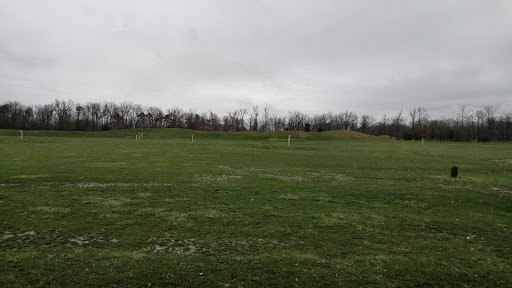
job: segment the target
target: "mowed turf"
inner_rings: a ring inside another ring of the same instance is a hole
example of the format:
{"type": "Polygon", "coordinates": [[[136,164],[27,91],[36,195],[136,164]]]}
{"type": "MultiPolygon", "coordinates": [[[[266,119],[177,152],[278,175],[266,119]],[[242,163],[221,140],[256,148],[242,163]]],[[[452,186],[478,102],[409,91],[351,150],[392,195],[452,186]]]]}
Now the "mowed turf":
{"type": "Polygon", "coordinates": [[[121,287],[331,287],[349,286],[386,287],[435,286],[458,287],[512,287],[512,143],[456,143],[389,140],[345,131],[321,133],[293,133],[291,146],[287,145],[287,133],[220,133],[165,129],[94,132],[25,131],[23,141],[16,130],[0,130],[0,287],[58,286],[121,287]],[[450,178],[451,166],[459,166],[459,178],[450,178]],[[144,133],[140,141],[135,141],[135,132],[144,133]]]}

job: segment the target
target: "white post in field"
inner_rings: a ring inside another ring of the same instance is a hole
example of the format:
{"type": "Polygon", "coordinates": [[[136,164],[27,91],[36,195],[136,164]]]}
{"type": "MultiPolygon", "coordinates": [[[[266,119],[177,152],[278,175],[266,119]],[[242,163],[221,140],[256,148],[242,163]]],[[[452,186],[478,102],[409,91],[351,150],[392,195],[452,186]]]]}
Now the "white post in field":
{"type": "Polygon", "coordinates": [[[194,136],[192,134],[192,144],[194,141],[194,136]]]}
{"type": "Polygon", "coordinates": [[[291,135],[289,135],[288,140],[288,146],[290,146],[290,141],[291,135]]]}
{"type": "Polygon", "coordinates": [[[424,144],[424,138],[422,138],[422,144],[424,144]]]}
{"type": "Polygon", "coordinates": [[[21,136],[21,140],[23,140],[23,132],[24,131],[20,130],[21,136]]]}

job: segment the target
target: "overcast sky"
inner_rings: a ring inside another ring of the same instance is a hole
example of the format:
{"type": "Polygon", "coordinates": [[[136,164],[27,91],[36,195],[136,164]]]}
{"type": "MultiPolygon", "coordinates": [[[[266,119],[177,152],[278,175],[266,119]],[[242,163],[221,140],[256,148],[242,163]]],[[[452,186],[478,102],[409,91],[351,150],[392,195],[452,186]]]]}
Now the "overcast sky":
{"type": "Polygon", "coordinates": [[[47,104],[58,98],[83,103],[93,101],[132,102],[148,106],[194,108],[199,112],[211,110],[220,114],[240,108],[268,105],[273,113],[285,116],[290,109],[312,114],[348,110],[380,117],[382,113],[395,114],[402,108],[406,111],[417,106],[425,106],[432,117],[453,116],[460,105],[479,108],[485,105],[494,105],[499,113],[512,113],[512,1],[422,0],[383,1],[301,0],[228,0],[136,1],[0,0],[0,103],[16,100],[24,104],[47,104]]]}

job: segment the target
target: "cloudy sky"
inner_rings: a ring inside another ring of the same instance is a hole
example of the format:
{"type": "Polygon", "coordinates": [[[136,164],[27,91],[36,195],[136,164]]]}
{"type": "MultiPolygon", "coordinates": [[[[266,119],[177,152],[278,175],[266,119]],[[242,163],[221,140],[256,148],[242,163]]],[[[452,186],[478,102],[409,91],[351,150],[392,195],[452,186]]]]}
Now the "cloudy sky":
{"type": "Polygon", "coordinates": [[[44,1],[0,0],[0,103],[16,100],[24,104],[43,104],[62,99],[83,103],[91,101],[129,101],[147,106],[196,108],[199,113],[211,110],[220,114],[240,108],[268,105],[273,113],[284,115],[291,109],[312,114],[348,110],[380,116],[385,112],[395,114],[402,108],[406,111],[417,106],[425,106],[432,117],[453,116],[461,104],[476,108],[493,104],[499,113],[512,113],[512,1],[388,0],[353,0],[203,0],[162,1],[96,0],[82,1],[50,0],[44,1]]]}

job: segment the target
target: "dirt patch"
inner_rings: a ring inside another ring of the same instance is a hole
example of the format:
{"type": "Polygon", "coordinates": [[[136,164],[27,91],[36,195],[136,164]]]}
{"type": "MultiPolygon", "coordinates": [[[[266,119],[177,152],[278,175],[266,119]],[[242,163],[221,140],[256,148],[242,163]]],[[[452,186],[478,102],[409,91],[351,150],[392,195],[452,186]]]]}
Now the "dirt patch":
{"type": "Polygon", "coordinates": [[[218,166],[219,169],[234,170],[234,169],[227,166],[218,166]]]}
{"type": "Polygon", "coordinates": [[[348,177],[342,174],[329,173],[315,172],[306,171],[302,172],[274,171],[265,169],[259,169],[253,168],[236,170],[232,168],[225,166],[219,166],[218,168],[226,170],[231,170],[230,174],[224,175],[215,179],[208,179],[211,180],[218,180],[216,181],[226,180],[230,178],[238,178],[242,176],[251,176],[262,177],[268,179],[273,179],[282,181],[287,182],[302,182],[325,181],[346,181],[348,177]]]}
{"type": "Polygon", "coordinates": [[[281,180],[287,182],[301,182],[324,181],[344,181],[345,179],[344,175],[340,174],[323,173],[313,172],[280,172],[282,173],[268,174],[262,174],[263,177],[272,179],[276,179],[281,180]]]}
{"type": "Polygon", "coordinates": [[[50,177],[47,175],[17,175],[15,176],[11,176],[11,178],[24,179],[41,178],[50,177]]]}
{"type": "Polygon", "coordinates": [[[183,253],[190,254],[196,252],[223,252],[228,253],[232,251],[249,250],[254,248],[258,248],[262,246],[276,246],[281,245],[278,241],[258,238],[238,239],[219,239],[215,240],[211,239],[207,240],[195,239],[196,238],[186,239],[176,239],[168,236],[166,237],[154,237],[147,240],[150,245],[142,249],[152,253],[161,253],[165,252],[170,253],[183,253]]]}
{"type": "Polygon", "coordinates": [[[2,239],[7,239],[15,237],[19,237],[24,238],[27,236],[32,236],[37,234],[33,231],[30,231],[18,233],[14,233],[12,232],[6,231],[2,237],[2,239]]]}
{"type": "Polygon", "coordinates": [[[81,247],[84,244],[90,243],[88,242],[90,241],[86,239],[88,238],[82,237],[79,237],[75,238],[69,238],[70,243],[71,242],[74,242],[80,245],[81,247]]]}
{"type": "Polygon", "coordinates": [[[230,180],[239,179],[242,177],[239,175],[219,175],[207,174],[203,174],[205,175],[200,175],[196,176],[197,179],[208,182],[220,182],[230,180]]]}
{"type": "Polygon", "coordinates": [[[492,186],[490,186],[490,189],[494,191],[509,193],[511,193],[512,191],[504,187],[492,186]]]}
{"type": "Polygon", "coordinates": [[[169,186],[173,186],[173,184],[159,183],[140,184],[138,183],[109,183],[87,182],[82,182],[80,183],[67,183],[62,185],[62,187],[69,188],[91,188],[112,187],[136,187],[134,186],[141,187],[154,187],[169,186]]]}

